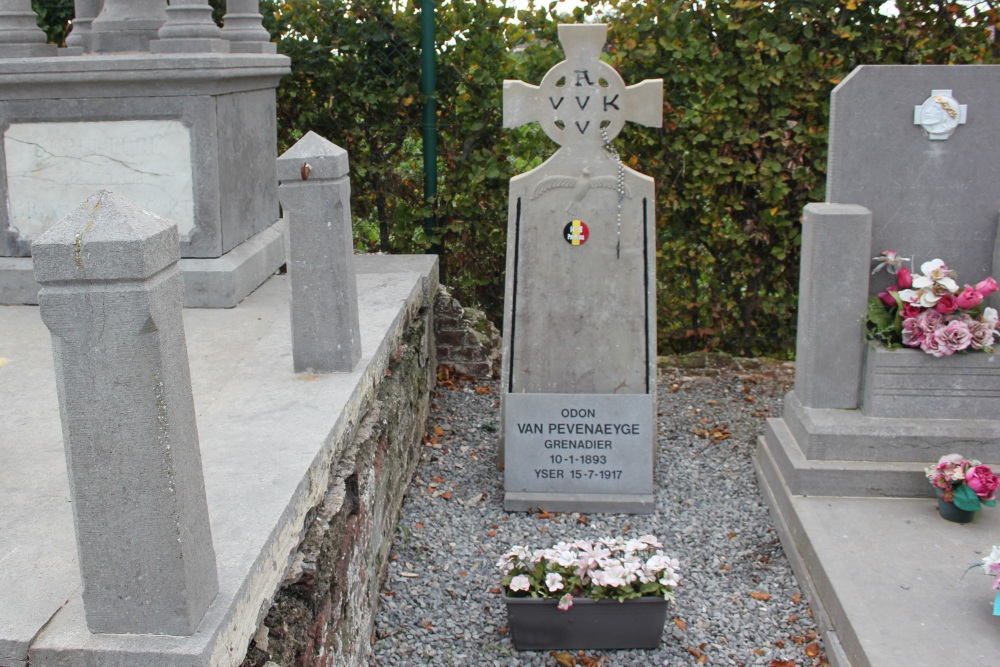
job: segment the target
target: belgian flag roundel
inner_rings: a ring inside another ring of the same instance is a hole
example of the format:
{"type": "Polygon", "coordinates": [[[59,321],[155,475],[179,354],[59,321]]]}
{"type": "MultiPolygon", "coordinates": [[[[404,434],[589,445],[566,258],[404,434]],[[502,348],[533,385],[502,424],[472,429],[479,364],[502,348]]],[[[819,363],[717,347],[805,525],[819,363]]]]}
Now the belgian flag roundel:
{"type": "Polygon", "coordinates": [[[582,245],[589,239],[589,227],[581,220],[573,220],[564,226],[564,239],[570,244],[574,246],[582,245]]]}

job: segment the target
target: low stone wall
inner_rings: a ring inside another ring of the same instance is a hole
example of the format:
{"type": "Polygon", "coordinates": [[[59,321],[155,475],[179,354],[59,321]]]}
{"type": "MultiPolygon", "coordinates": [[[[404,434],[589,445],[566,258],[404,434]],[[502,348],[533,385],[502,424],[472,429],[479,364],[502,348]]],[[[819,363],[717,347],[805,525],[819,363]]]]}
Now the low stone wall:
{"type": "Polygon", "coordinates": [[[367,664],[380,587],[386,573],[387,561],[403,498],[417,465],[428,411],[429,393],[436,369],[432,312],[426,306],[414,317],[389,366],[372,405],[359,426],[353,442],[332,470],[328,490],[323,502],[313,510],[308,529],[283,583],[247,652],[242,667],[317,667],[367,664]]]}
{"type": "Polygon", "coordinates": [[[502,347],[501,334],[482,311],[471,308],[464,308],[450,293],[446,287],[439,285],[434,304],[435,311],[436,345],[438,363],[453,368],[458,374],[475,378],[499,378],[502,347]]]}

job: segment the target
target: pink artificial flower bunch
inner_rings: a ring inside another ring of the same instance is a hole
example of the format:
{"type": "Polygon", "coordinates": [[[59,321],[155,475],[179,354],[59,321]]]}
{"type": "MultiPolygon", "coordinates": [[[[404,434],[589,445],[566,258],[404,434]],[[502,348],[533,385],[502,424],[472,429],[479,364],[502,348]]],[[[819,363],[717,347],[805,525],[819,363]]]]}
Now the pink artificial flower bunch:
{"type": "Polygon", "coordinates": [[[956,273],[948,268],[940,258],[921,264],[921,273],[915,274],[900,263],[907,258],[900,258],[894,251],[885,251],[874,260],[882,262],[874,269],[873,274],[883,267],[896,276],[896,284],[877,296],[895,319],[902,345],[919,349],[938,358],[967,350],[992,352],[998,320],[997,309],[982,306],[984,299],[999,289],[994,277],[989,277],[976,284],[962,287],[955,281],[956,273]]]}
{"type": "Polygon", "coordinates": [[[950,454],[941,457],[936,465],[930,466],[925,470],[926,475],[934,487],[941,491],[941,498],[947,502],[952,502],[960,509],[977,512],[984,505],[991,507],[996,506],[996,495],[1000,480],[993,472],[991,468],[974,459],[966,459],[958,454],[950,454]]]}

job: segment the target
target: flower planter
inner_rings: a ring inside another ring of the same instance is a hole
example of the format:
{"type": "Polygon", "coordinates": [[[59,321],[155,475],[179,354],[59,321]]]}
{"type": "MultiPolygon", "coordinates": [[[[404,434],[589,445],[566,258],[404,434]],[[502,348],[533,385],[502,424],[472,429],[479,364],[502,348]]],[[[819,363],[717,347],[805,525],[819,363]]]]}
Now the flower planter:
{"type": "Polygon", "coordinates": [[[944,519],[952,522],[961,523],[969,523],[973,521],[976,513],[972,511],[964,510],[958,507],[952,502],[945,501],[943,498],[943,492],[940,488],[935,488],[936,495],[938,499],[938,508],[940,516],[944,519]]]}
{"type": "Polygon", "coordinates": [[[862,412],[870,417],[926,419],[930,417],[993,420],[997,418],[997,406],[1000,399],[1000,355],[976,351],[937,358],[918,349],[900,349],[890,350],[876,343],[869,342],[866,354],[862,404],[862,412]]]}
{"type": "Polygon", "coordinates": [[[572,607],[564,612],[557,609],[558,599],[505,597],[512,640],[516,650],[583,649],[654,649],[659,645],[666,617],[667,601],[660,597],[645,597],[620,602],[608,599],[597,601],[587,598],[574,598],[572,607]]]}

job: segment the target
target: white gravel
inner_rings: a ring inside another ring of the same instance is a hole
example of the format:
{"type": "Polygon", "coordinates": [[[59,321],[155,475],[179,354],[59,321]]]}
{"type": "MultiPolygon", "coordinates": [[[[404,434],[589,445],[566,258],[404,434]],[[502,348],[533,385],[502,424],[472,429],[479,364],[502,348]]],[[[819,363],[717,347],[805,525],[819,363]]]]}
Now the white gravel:
{"type": "Polygon", "coordinates": [[[470,381],[435,391],[422,460],[404,505],[378,613],[371,664],[376,666],[431,665],[596,665],[613,666],[762,665],[766,667],[815,667],[828,664],[806,599],[795,580],[757,486],[750,458],[766,417],[780,415],[781,398],[793,380],[790,366],[770,364],[755,370],[691,371],[661,369],[658,405],[658,459],[656,471],[656,512],[648,515],[602,515],[506,513],[502,507],[502,474],[496,468],[500,392],[496,383],[470,381]],[[499,591],[498,557],[513,544],[542,548],[560,540],[647,533],[658,535],[669,554],[680,559],[682,583],[664,629],[660,647],[653,651],[594,651],[568,656],[514,650],[508,635],[506,612],[499,591]]]}

